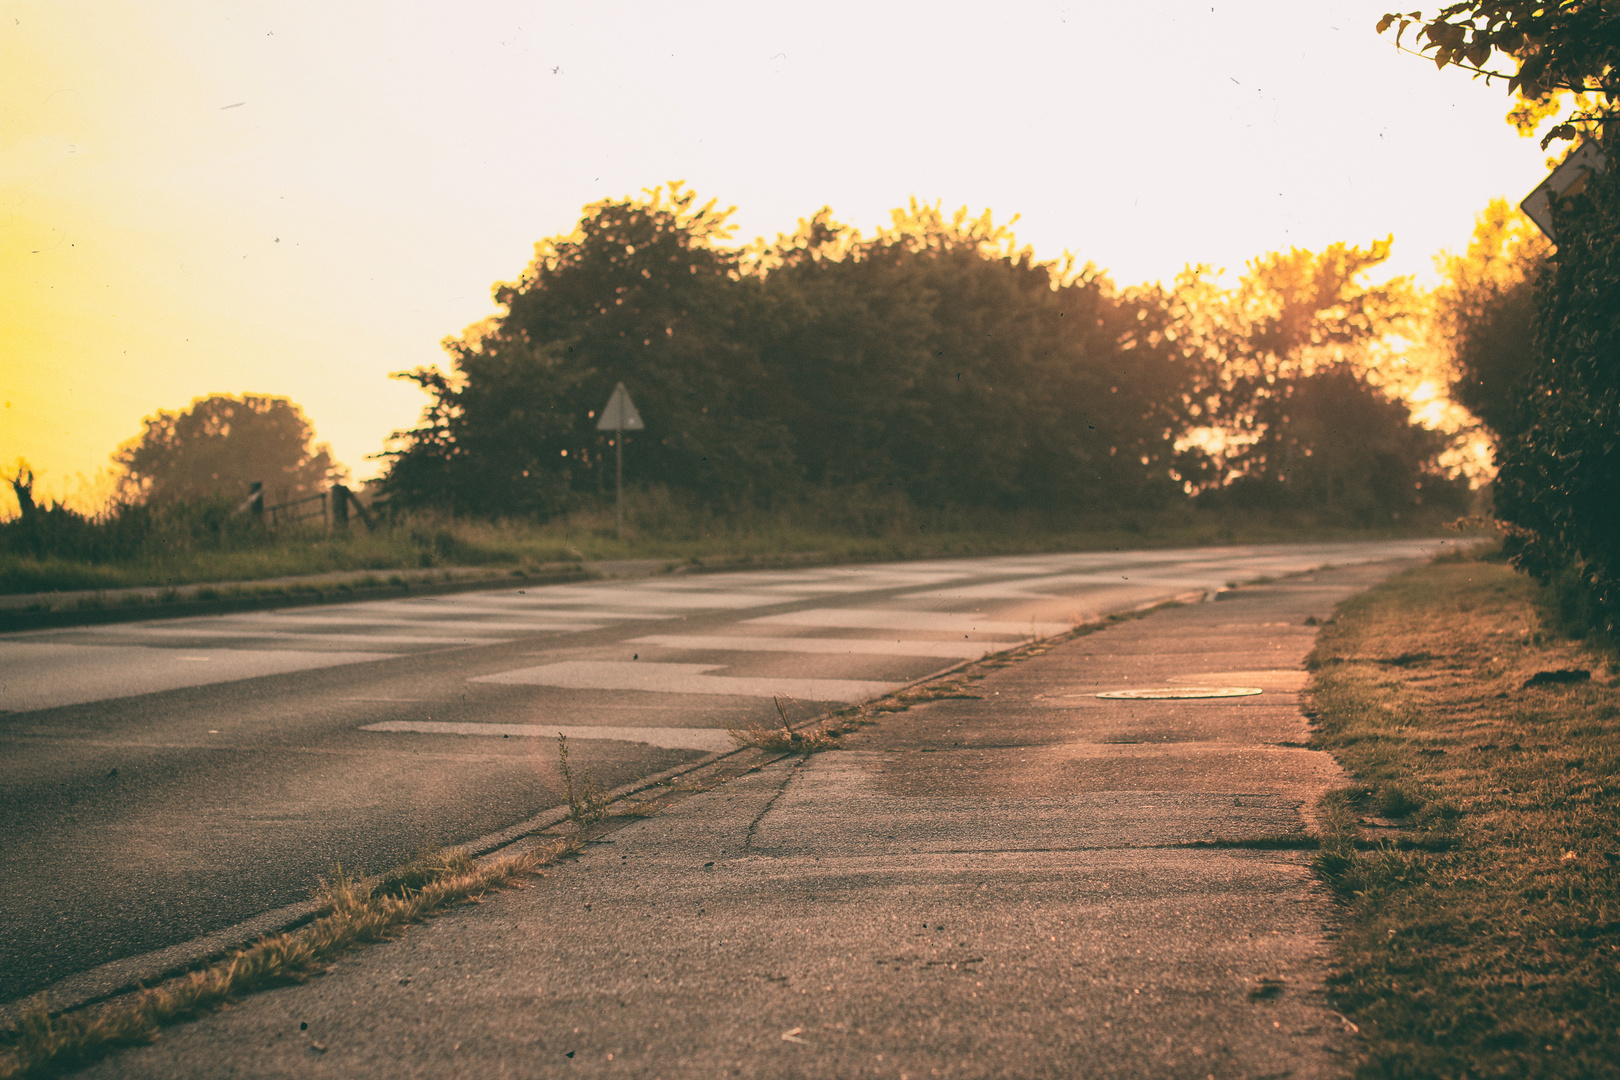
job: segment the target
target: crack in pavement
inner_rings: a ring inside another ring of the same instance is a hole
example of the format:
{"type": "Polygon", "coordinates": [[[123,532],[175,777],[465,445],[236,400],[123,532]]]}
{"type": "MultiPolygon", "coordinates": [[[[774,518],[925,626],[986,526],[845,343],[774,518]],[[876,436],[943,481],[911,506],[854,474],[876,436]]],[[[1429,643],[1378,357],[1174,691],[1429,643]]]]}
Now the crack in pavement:
{"type": "Polygon", "coordinates": [[[754,839],[759,825],[784,794],[798,772],[807,762],[809,758],[801,758],[785,773],[781,782],[764,807],[750,822],[746,830],[743,848],[744,853],[751,851],[754,839]]]}

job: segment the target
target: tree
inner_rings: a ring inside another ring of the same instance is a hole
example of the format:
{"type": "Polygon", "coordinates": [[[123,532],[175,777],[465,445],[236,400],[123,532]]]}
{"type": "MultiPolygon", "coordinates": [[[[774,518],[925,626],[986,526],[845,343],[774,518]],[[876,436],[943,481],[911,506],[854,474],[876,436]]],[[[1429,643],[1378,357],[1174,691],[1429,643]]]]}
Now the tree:
{"type": "Polygon", "coordinates": [[[1435,330],[1452,366],[1451,387],[1452,398],[1473,412],[1499,440],[1513,431],[1523,383],[1534,361],[1535,285],[1552,247],[1533,223],[1502,199],[1495,199],[1479,217],[1466,255],[1440,259],[1444,282],[1435,292],[1435,330]]]}
{"type": "Polygon", "coordinates": [[[810,481],[824,484],[893,483],[916,503],[1063,508],[1143,506],[1177,495],[1168,465],[1182,422],[1186,372],[1181,356],[1154,336],[1160,306],[1150,299],[1119,296],[1096,268],[1039,262],[987,213],[976,218],[913,201],[872,239],[862,239],[821,213],[770,252],[764,288],[774,321],[759,347],[774,383],[781,386],[796,451],[810,481]]]}
{"type": "Polygon", "coordinates": [[[792,236],[741,250],[725,247],[726,216],[674,184],[637,198],[593,203],[573,235],[542,242],[524,276],[495,290],[504,311],[451,342],[452,370],[422,369],[407,374],[432,397],[419,428],[399,434],[387,483],[395,498],[490,515],[552,513],[601,483],[608,440],[594,430],[594,416],[616,381],[625,381],[649,426],[628,443],[633,476],[692,493],[711,504],[760,503],[811,485],[889,487],[925,505],[1140,505],[1177,494],[1167,472],[1184,400],[1185,364],[1154,330],[1164,321],[1156,298],[1119,296],[1095,269],[1037,262],[1002,225],[914,202],[869,240],[833,221],[824,209],[792,236]]]}
{"type": "Polygon", "coordinates": [[[1545,582],[1556,582],[1558,600],[1573,623],[1620,631],[1620,325],[1620,167],[1620,140],[1612,125],[1620,116],[1620,11],[1600,0],[1560,0],[1554,3],[1472,0],[1447,7],[1425,22],[1420,13],[1385,15],[1379,33],[1398,23],[1397,40],[1416,21],[1438,67],[1461,66],[1489,80],[1503,77],[1520,102],[1508,118],[1524,135],[1569,103],[1573,110],[1543,138],[1542,145],[1583,134],[1597,141],[1611,165],[1551,206],[1559,242],[1537,282],[1534,355],[1515,395],[1519,402],[1500,417],[1496,514],[1509,530],[1505,547],[1516,564],[1545,582]],[[1496,51],[1518,62],[1512,74],[1486,67],[1496,51]]]}
{"type": "Polygon", "coordinates": [[[183,412],[161,411],[145,420],[143,433],[124,444],[112,458],[125,471],[121,492],[127,501],[155,504],[220,496],[241,497],[253,480],[263,482],[265,490],[284,500],[310,494],[347,475],[346,470],[332,460],[329,446],[314,444],[315,430],[300,408],[287,398],[262,395],[215,395],[197,399],[183,412]]]}
{"type": "Polygon", "coordinates": [[[1466,483],[1446,475],[1436,462],[1448,442],[1447,436],[1414,423],[1407,405],[1372,384],[1348,362],[1339,362],[1281,382],[1256,405],[1257,436],[1232,454],[1237,473],[1229,497],[1239,504],[1285,507],[1308,506],[1345,514],[1359,520],[1394,519],[1425,506],[1460,512],[1467,503],[1466,483]]]}
{"type": "Polygon", "coordinates": [[[1620,169],[1612,168],[1592,178],[1584,193],[1553,208],[1560,242],[1538,294],[1536,358],[1526,377],[1512,428],[1499,449],[1496,514],[1511,527],[1506,547],[1516,564],[1544,581],[1558,581],[1561,602],[1574,621],[1620,633],[1620,238],[1620,169]]]}
{"type": "Polygon", "coordinates": [[[1439,69],[1454,65],[1489,81],[1500,78],[1519,102],[1507,118],[1524,134],[1530,134],[1542,121],[1569,107],[1571,112],[1542,138],[1544,149],[1553,140],[1570,140],[1582,133],[1600,136],[1606,125],[1620,116],[1620,11],[1604,0],[1470,0],[1445,6],[1426,20],[1419,11],[1385,14],[1376,25],[1380,35],[1395,26],[1397,48],[1409,27],[1417,25],[1418,53],[1433,59],[1439,69]],[[1497,53],[1516,64],[1512,72],[1491,66],[1497,53]]]}
{"type": "Polygon", "coordinates": [[[575,233],[537,243],[535,258],[517,281],[497,285],[494,299],[506,310],[445,344],[453,359],[451,375],[432,367],[404,374],[433,397],[419,429],[399,434],[385,486],[399,499],[451,506],[486,515],[546,513],[565,507],[574,491],[599,488],[612,453],[593,422],[616,382],[623,381],[639,405],[648,428],[627,441],[627,465],[638,481],[667,484],[722,502],[791,483],[795,472],[788,435],[776,416],[762,367],[743,330],[757,291],[743,284],[739,253],[720,245],[731,234],[727,216],[675,182],[634,197],[589,205],[575,233]]]}
{"type": "Polygon", "coordinates": [[[1277,506],[1310,506],[1356,512],[1400,513],[1445,493],[1445,501],[1455,501],[1455,488],[1436,460],[1448,440],[1413,423],[1408,408],[1376,384],[1381,372],[1398,360],[1392,337],[1408,328],[1417,303],[1408,281],[1402,277],[1374,284],[1365,278],[1388,257],[1390,239],[1360,247],[1339,242],[1318,254],[1297,248],[1253,260],[1235,287],[1223,290],[1200,268],[1183,273],[1171,298],[1172,332],[1200,362],[1201,375],[1190,410],[1202,427],[1193,433],[1181,471],[1211,495],[1229,487],[1231,499],[1277,506]]]}

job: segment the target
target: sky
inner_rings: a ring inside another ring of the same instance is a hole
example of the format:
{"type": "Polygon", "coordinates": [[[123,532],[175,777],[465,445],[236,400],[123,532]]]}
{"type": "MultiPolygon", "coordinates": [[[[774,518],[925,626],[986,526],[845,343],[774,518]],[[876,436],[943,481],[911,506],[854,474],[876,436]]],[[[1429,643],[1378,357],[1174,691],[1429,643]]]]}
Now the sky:
{"type": "Polygon", "coordinates": [[[416,422],[425,396],[389,373],[445,361],[439,342],[493,313],[492,284],[519,276],[540,238],[571,232],[585,204],[676,179],[736,210],[739,241],[789,231],[820,207],[869,233],[910,198],[993,211],[1044,259],[1071,251],[1125,285],[1172,278],[1189,262],[1236,270],[1262,252],[1395,236],[1389,271],[1431,281],[1437,251],[1465,249],[1475,217],[1494,196],[1517,202],[1545,176],[1546,153],[1507,126],[1505,90],[1398,52],[1373,29],[1388,0],[1045,2],[722,2],[323,0],[0,0],[0,467],[27,459],[46,494],[86,496],[145,416],[215,392],[288,395],[359,479],[376,474],[385,437],[416,422]]]}

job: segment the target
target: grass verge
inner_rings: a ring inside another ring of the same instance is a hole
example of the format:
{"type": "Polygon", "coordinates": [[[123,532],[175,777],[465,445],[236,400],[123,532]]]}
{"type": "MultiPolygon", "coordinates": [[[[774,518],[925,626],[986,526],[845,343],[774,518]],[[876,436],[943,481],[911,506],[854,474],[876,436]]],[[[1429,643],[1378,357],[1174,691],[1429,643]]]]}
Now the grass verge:
{"type": "Polygon", "coordinates": [[[344,572],[400,573],[472,568],[531,573],[548,572],[560,564],[623,559],[650,559],[699,567],[763,566],[1051,551],[1108,550],[1425,535],[1438,530],[1440,521],[1414,521],[1383,529],[1359,527],[1339,518],[1297,514],[1263,514],[1176,507],[1167,510],[1084,515],[957,509],[920,510],[899,499],[836,491],[776,508],[740,508],[726,513],[654,488],[626,492],[628,524],[623,538],[617,534],[612,503],[578,509],[545,522],[472,520],[427,512],[403,513],[379,521],[375,530],[355,525],[348,535],[292,530],[274,534],[237,528],[218,533],[159,528],[144,539],[112,546],[98,558],[24,544],[17,522],[0,522],[0,594],[237,582],[344,572]]]}
{"type": "Polygon", "coordinates": [[[566,839],[544,850],[477,863],[463,852],[437,851],[424,854],[370,883],[337,870],[316,892],[320,907],[315,921],[296,931],[266,936],[213,964],[162,985],[62,1015],[53,1015],[42,994],[15,1027],[0,1033],[0,1079],[56,1075],[90,1063],[123,1046],[153,1041],[163,1029],[256,990],[309,978],[339,954],[359,944],[387,939],[406,925],[498,888],[515,886],[539,868],[576,849],[578,842],[566,839]]]}
{"type": "Polygon", "coordinates": [[[1359,1077],[1620,1077],[1620,691],[1605,655],[1547,632],[1541,589],[1499,562],[1476,558],[1441,561],[1407,573],[1347,602],[1323,629],[1309,663],[1315,676],[1308,696],[1319,728],[1312,746],[1332,751],[1359,782],[1322,800],[1318,867],[1349,909],[1329,989],[1336,1006],[1360,1025],[1365,1041],[1359,1077]],[[1536,675],[1548,671],[1589,673],[1550,680],[1536,675]]]}

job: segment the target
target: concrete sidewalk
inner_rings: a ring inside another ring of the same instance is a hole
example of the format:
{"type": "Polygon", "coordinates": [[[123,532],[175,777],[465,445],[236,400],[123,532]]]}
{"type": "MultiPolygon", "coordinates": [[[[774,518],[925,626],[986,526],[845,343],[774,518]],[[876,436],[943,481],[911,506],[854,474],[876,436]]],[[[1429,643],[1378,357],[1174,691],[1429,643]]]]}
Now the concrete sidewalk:
{"type": "Polygon", "coordinates": [[[1321,990],[1335,907],[1301,851],[1165,846],[1302,833],[1316,796],[1346,781],[1329,755],[1302,749],[1309,731],[1296,701],[1317,618],[1398,567],[1383,563],[1238,590],[1221,601],[1171,609],[1072,639],[1014,665],[978,664],[977,699],[944,699],[897,714],[847,740],[847,750],[778,762],[676,803],[667,813],[617,829],[535,884],[410,929],[397,941],[352,953],[321,980],[252,997],[88,1070],[93,1077],[1177,1077],[1340,1076],[1353,1043],[1350,1025],[1327,1007],[1321,990]],[[1166,701],[1098,700],[1098,691],[1180,684],[1261,686],[1258,697],[1166,701]]]}

